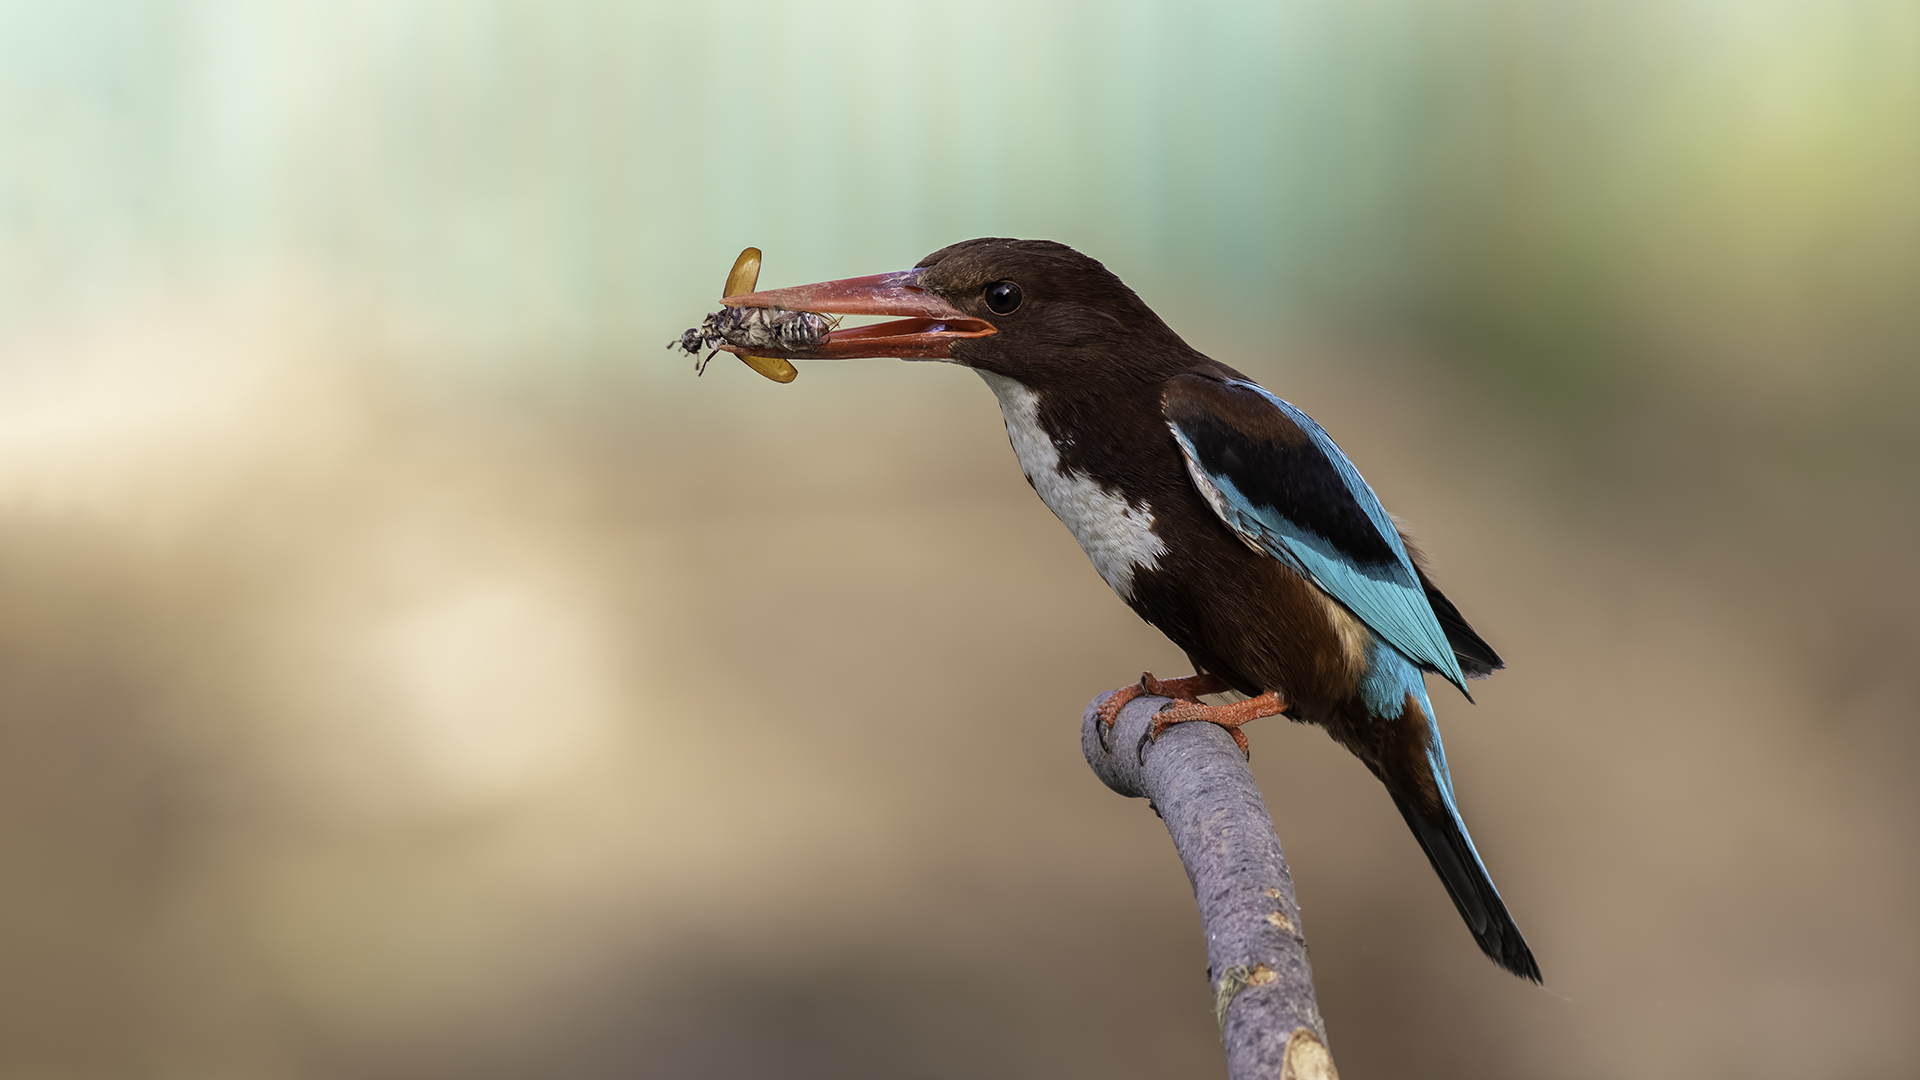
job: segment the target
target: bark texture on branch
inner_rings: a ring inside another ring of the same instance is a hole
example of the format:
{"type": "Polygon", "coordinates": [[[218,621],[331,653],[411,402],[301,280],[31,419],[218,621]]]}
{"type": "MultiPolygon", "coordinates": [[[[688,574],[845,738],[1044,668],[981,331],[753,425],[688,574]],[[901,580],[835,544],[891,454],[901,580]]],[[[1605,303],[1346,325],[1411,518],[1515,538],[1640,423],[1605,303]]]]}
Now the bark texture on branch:
{"type": "Polygon", "coordinates": [[[1141,747],[1151,717],[1169,703],[1167,698],[1143,696],[1128,703],[1103,741],[1095,711],[1108,694],[1089,704],[1083,719],[1083,751],[1094,772],[1111,789],[1128,797],[1146,797],[1165,823],[1193,887],[1208,948],[1208,967],[1231,1080],[1319,1080],[1336,1077],[1315,995],[1291,877],[1270,816],[1245,760],[1226,731],[1211,723],[1182,723],[1169,728],[1156,743],[1141,747]]]}

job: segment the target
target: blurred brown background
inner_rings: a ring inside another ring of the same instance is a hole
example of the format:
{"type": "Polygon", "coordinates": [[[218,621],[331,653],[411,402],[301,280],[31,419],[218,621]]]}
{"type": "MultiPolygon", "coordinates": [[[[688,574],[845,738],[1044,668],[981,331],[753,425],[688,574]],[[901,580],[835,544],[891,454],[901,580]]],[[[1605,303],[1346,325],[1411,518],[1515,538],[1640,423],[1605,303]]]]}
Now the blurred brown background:
{"type": "Polygon", "coordinates": [[[890,270],[972,235],[1051,236],[1101,257],[1191,340],[1314,413],[1426,542],[1449,592],[1510,663],[1470,704],[1436,695],[1466,815],[1549,980],[1538,990],[1485,963],[1375,782],[1317,731],[1268,720],[1253,731],[1254,760],[1294,868],[1334,1049],[1345,1077],[1904,1077],[1919,1074],[1920,580],[1920,17],[1905,3],[987,4],[31,0],[0,5],[0,1077],[1209,1076],[1222,1071],[1192,898],[1152,812],[1105,792],[1078,757],[1078,716],[1094,693],[1183,660],[1114,598],[1019,477],[990,394],[964,370],[878,361],[809,366],[782,388],[721,357],[702,380],[660,346],[710,308],[735,251],[763,246],[769,286],[890,270]]]}

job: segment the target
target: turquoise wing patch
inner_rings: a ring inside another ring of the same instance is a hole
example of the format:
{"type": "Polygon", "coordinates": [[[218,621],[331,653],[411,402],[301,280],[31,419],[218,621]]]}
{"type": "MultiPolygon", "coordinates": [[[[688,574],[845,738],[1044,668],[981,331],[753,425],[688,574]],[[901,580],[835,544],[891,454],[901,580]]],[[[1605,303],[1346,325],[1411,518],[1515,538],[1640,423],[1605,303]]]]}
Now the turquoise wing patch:
{"type": "MultiPolygon", "coordinates": [[[[1214,381],[1213,386],[1251,391],[1260,395],[1306,436],[1325,464],[1313,463],[1321,474],[1329,464],[1352,504],[1338,507],[1348,521],[1366,521],[1378,535],[1377,558],[1359,559],[1335,545],[1310,517],[1326,513],[1326,492],[1315,492],[1316,503],[1302,498],[1296,506],[1272,505],[1288,502],[1285,477],[1268,484],[1248,481],[1245,462],[1261,460],[1262,451],[1275,452],[1271,443],[1236,426],[1229,437],[1244,439],[1243,445],[1220,447],[1222,412],[1208,414],[1205,435],[1193,420],[1195,407],[1205,405],[1187,398],[1168,424],[1187,462],[1190,476],[1219,517],[1250,544],[1286,564],[1350,610],[1375,634],[1415,663],[1441,674],[1465,693],[1464,676],[1420,584],[1398,531],[1373,491],[1329,435],[1308,415],[1254,383],[1214,381]],[[1244,485],[1282,494],[1259,499],[1242,489],[1244,485]],[[1242,482],[1237,483],[1222,461],[1234,461],[1242,482]],[[1196,441],[1207,441],[1211,453],[1203,453],[1196,441]]],[[[1291,456],[1307,450],[1302,446],[1284,451],[1291,456]]]]}

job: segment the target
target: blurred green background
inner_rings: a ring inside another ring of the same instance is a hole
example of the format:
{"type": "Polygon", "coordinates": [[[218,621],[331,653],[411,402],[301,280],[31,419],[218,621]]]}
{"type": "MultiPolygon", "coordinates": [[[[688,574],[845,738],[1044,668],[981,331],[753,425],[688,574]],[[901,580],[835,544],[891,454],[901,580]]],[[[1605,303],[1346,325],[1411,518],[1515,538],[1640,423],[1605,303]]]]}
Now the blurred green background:
{"type": "Polygon", "coordinates": [[[1901,2],[832,3],[0,0],[0,1077],[1164,1076],[1220,1072],[1203,949],[1183,874],[1150,810],[1107,794],[1078,759],[1078,715],[1094,693],[1183,660],[1112,597],[1018,475],[990,395],[963,370],[883,361],[811,365],[782,388],[721,357],[703,380],[661,346],[708,310],[739,247],[766,250],[765,287],[891,270],[977,234],[1055,238],[1104,260],[1194,343],[1316,414],[1429,547],[1444,586],[1511,665],[1466,702],[1438,700],[1466,815],[1549,980],[1536,990],[1484,962],[1375,782],[1319,732],[1271,720],[1253,730],[1254,759],[1295,870],[1329,1029],[1343,1076],[1909,1076],[1919,1070],[1920,708],[1920,8],[1901,2]]]}

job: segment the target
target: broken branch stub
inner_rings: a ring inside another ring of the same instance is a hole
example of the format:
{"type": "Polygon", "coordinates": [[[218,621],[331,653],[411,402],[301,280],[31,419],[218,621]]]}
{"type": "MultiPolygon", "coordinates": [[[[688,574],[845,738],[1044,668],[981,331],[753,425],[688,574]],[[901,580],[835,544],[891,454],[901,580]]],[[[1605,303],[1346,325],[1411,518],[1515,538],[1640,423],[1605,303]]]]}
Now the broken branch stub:
{"type": "Polygon", "coordinates": [[[1271,819],[1245,759],[1225,729],[1206,722],[1170,726],[1156,742],[1142,746],[1149,722],[1170,699],[1143,695],[1126,704],[1110,730],[1102,733],[1096,711],[1108,694],[1089,704],[1083,719],[1083,753],[1095,773],[1111,789],[1127,797],[1146,798],[1162,818],[1192,884],[1208,948],[1208,974],[1232,1080],[1318,1080],[1337,1078],[1317,1005],[1291,877],[1271,819]]]}

